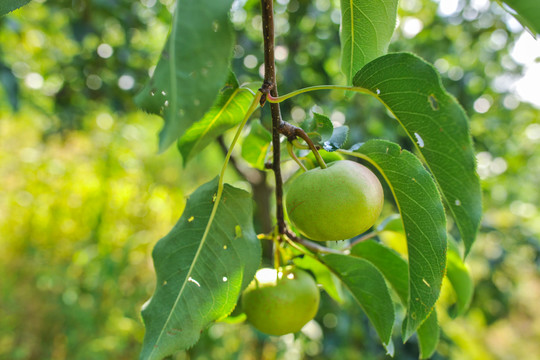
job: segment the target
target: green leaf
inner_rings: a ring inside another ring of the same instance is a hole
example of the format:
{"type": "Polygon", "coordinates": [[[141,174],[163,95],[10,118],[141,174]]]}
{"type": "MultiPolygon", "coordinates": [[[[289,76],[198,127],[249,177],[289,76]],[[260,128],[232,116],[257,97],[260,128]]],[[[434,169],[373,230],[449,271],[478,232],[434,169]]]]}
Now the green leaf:
{"type": "Polygon", "coordinates": [[[0,16],[2,16],[19,8],[25,5],[31,1],[29,0],[2,0],[0,3],[0,16]]]}
{"type": "Polygon", "coordinates": [[[510,12],[522,25],[526,27],[536,36],[540,33],[540,2],[537,0],[503,0],[510,8],[515,10],[510,12]]]}
{"type": "Polygon", "coordinates": [[[261,124],[259,120],[254,120],[251,124],[250,133],[245,138],[242,145],[242,157],[252,166],[261,170],[265,169],[265,159],[271,144],[272,138],[271,133],[261,124]]]}
{"type": "Polygon", "coordinates": [[[358,72],[353,80],[354,86],[361,87],[360,91],[366,90],[376,97],[391,111],[413,141],[434,177],[451,212],[459,229],[467,254],[475,239],[482,215],[481,192],[479,180],[476,170],[476,163],[466,114],[456,100],[446,92],[441,83],[440,77],[432,66],[416,56],[408,53],[387,54],[371,62],[358,72]]]}
{"type": "Polygon", "coordinates": [[[200,119],[211,107],[218,92],[226,81],[230,59],[234,42],[233,28],[228,15],[232,0],[215,1],[211,0],[178,0],[173,20],[172,29],[152,78],[135,99],[137,105],[146,111],[161,115],[166,122],[160,133],[159,150],[163,151],[180,137],[191,124],[200,119]]]}
{"type": "Polygon", "coordinates": [[[330,119],[326,116],[322,114],[313,113],[313,118],[308,118],[301,124],[301,128],[305,131],[314,142],[316,144],[321,144],[330,139],[333,133],[334,129],[333,125],[330,119]]]}
{"type": "Polygon", "coordinates": [[[296,257],[292,260],[297,266],[303,269],[311,271],[314,275],[316,279],[318,284],[322,285],[324,289],[333,299],[339,303],[343,303],[343,294],[342,290],[341,283],[337,277],[329,270],[327,266],[310,256],[304,256],[302,257],[296,257]]]}
{"type": "Polygon", "coordinates": [[[213,219],[211,215],[214,204],[214,197],[218,189],[218,178],[201,186],[189,197],[183,214],[170,233],[158,242],[153,251],[153,258],[157,276],[156,290],[147,304],[143,307],[142,314],[146,328],[141,359],[159,359],[191,346],[198,340],[201,331],[210,323],[227,315],[232,311],[241,292],[251,281],[260,263],[260,245],[252,226],[252,200],[248,192],[225,185],[220,203],[213,219]]]}
{"type": "Polygon", "coordinates": [[[409,288],[407,312],[403,334],[404,340],[408,339],[431,312],[439,296],[446,265],[446,221],[444,210],[438,190],[431,176],[416,156],[409,152],[401,149],[397,144],[382,140],[370,140],[350,154],[363,158],[373,164],[382,174],[390,188],[400,211],[407,240],[409,271],[409,288]]]}
{"type": "Polygon", "coordinates": [[[408,302],[408,264],[398,253],[382,244],[372,240],[368,240],[359,243],[351,249],[351,255],[363,258],[373,264],[383,275],[396,292],[401,301],[404,306],[407,306],[408,302]]]}
{"type": "Polygon", "coordinates": [[[439,341],[440,335],[440,329],[438,323],[436,310],[433,310],[429,317],[426,320],[418,329],[417,333],[418,337],[420,354],[420,359],[426,359],[431,357],[435,351],[437,347],[439,341]]]}
{"type": "Polygon", "coordinates": [[[468,309],[473,297],[474,285],[468,269],[464,263],[458,249],[457,245],[450,237],[447,259],[447,276],[455,292],[457,301],[455,306],[451,308],[450,315],[456,317],[463,314],[468,309]]]}
{"type": "Polygon", "coordinates": [[[246,88],[240,88],[237,80],[234,74],[230,73],[229,78],[224,86],[220,91],[219,95],[211,109],[206,113],[202,119],[193,124],[179,140],[178,145],[179,150],[184,160],[184,165],[193,158],[193,156],[199,153],[207,146],[226,131],[240,123],[244,117],[253,99],[253,95],[246,88]]]}
{"type": "Polygon", "coordinates": [[[341,26],[340,30],[341,50],[341,67],[344,74],[346,75],[348,84],[352,83],[354,74],[370,61],[386,53],[388,46],[396,25],[397,4],[399,0],[341,0],[341,26]]]}
{"type": "Polygon", "coordinates": [[[342,148],[345,142],[347,141],[349,129],[348,126],[342,126],[335,128],[330,139],[324,142],[323,147],[326,151],[332,152],[342,148]]]}
{"type": "Polygon", "coordinates": [[[321,256],[321,260],[330,267],[350,291],[355,299],[360,305],[372,323],[383,344],[389,351],[392,347],[391,341],[391,337],[395,314],[392,300],[388,291],[385,280],[379,271],[369,262],[363,259],[350,256],[334,254],[330,254],[321,256]]]}

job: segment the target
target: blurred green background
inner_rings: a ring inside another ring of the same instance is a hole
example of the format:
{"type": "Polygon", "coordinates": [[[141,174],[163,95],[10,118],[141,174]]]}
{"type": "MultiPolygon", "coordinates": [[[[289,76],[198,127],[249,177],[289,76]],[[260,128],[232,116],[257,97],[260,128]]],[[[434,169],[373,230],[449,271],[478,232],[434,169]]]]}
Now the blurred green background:
{"type": "MultiPolygon", "coordinates": [[[[53,1],[37,0],[0,20],[0,359],[137,359],[144,332],[139,310],[152,293],[155,284],[150,252],[155,242],[167,233],[182,213],[186,195],[217,174],[223,159],[222,149],[215,143],[184,168],[176,148],[157,155],[157,135],[163,120],[137,110],[131,100],[146,81],[159,56],[168,31],[174,0],[93,0],[53,1]]],[[[472,308],[461,318],[453,319],[441,311],[442,339],[434,359],[538,359],[540,355],[540,218],[539,205],[540,153],[540,44],[497,4],[484,0],[402,0],[399,11],[400,21],[390,51],[413,51],[436,65],[445,85],[469,113],[483,187],[485,213],[479,237],[467,261],[476,285],[472,308]]],[[[245,324],[213,324],[202,336],[200,343],[175,359],[382,359],[386,356],[365,316],[349,297],[341,306],[325,295],[318,316],[301,334],[274,338],[264,336],[245,324]]],[[[278,0],[276,4],[277,58],[279,87],[281,94],[308,85],[345,83],[339,68],[339,0],[278,0]]],[[[339,91],[303,95],[283,104],[284,119],[299,123],[314,110],[327,114],[335,122],[352,126],[351,143],[374,137],[388,138],[411,150],[413,146],[382,106],[365,96],[346,97],[339,91]]],[[[241,81],[260,80],[262,57],[258,0],[234,1],[232,19],[238,33],[232,66],[241,81]]],[[[414,359],[418,357],[415,337],[403,346],[396,336],[396,359],[414,359]]],[[[228,174],[229,182],[250,186],[232,170],[228,174]]],[[[257,220],[259,231],[266,227],[264,218],[257,220]]],[[[443,300],[453,295],[446,291],[443,300]]]]}

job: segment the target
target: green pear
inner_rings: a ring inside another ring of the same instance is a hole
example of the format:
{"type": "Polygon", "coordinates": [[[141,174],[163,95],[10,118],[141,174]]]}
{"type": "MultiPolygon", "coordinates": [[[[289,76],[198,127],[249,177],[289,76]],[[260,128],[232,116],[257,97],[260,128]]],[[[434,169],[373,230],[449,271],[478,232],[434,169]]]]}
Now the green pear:
{"type": "Polygon", "coordinates": [[[254,279],[242,294],[242,306],[249,322],[256,328],[262,332],[271,335],[279,336],[300,331],[305,324],[314,318],[318,309],[320,298],[319,290],[313,278],[305,271],[289,266],[279,270],[268,268],[258,269],[254,279]]]}
{"type": "Polygon", "coordinates": [[[310,239],[320,241],[349,239],[364,232],[374,225],[381,212],[384,199],[382,186],[376,175],[366,167],[358,163],[347,160],[331,162],[326,169],[316,168],[303,173],[292,181],[288,188],[285,204],[289,219],[301,234],[310,239]]]}

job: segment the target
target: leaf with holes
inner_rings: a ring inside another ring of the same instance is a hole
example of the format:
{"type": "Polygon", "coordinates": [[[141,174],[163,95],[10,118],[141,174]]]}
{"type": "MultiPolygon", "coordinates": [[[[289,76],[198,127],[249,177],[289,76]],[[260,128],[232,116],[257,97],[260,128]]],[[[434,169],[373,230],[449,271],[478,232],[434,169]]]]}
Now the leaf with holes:
{"type": "Polygon", "coordinates": [[[467,253],[474,242],[482,214],[481,192],[467,116],[459,104],[443,87],[439,76],[433,66],[416,56],[408,53],[396,53],[383,56],[369,63],[357,73],[353,81],[354,86],[358,87],[357,91],[369,93],[376,97],[391,111],[413,141],[434,177],[451,212],[459,229],[467,253]]]}
{"type": "Polygon", "coordinates": [[[392,330],[395,316],[393,303],[384,279],[380,272],[369,262],[363,259],[350,256],[334,254],[330,254],[321,256],[321,260],[336,274],[349,290],[355,299],[360,305],[375,328],[379,337],[389,353],[393,353],[393,345],[391,339],[392,330]]]}
{"type": "Polygon", "coordinates": [[[348,84],[351,84],[354,76],[366,63],[386,53],[388,46],[396,25],[397,6],[398,0],[341,0],[341,26],[340,30],[341,50],[341,64],[342,72],[346,75],[348,84]]]}
{"type": "Polygon", "coordinates": [[[29,0],[3,0],[0,4],[0,16],[2,16],[15,10],[25,5],[31,1],[29,0]]]}
{"type": "Polygon", "coordinates": [[[382,140],[370,140],[353,152],[346,153],[366,160],[376,167],[385,179],[391,190],[401,214],[407,242],[408,257],[409,289],[407,309],[407,315],[404,321],[404,329],[402,333],[404,340],[409,338],[430,314],[439,296],[443,278],[445,273],[447,244],[446,239],[446,220],[444,210],[438,190],[431,176],[416,156],[409,152],[401,149],[397,144],[382,140]]]}
{"type": "Polygon", "coordinates": [[[219,136],[242,121],[253,99],[252,93],[247,88],[240,88],[237,80],[234,74],[230,73],[229,78],[225,85],[220,91],[218,98],[210,110],[206,113],[202,119],[193,124],[179,140],[178,145],[179,150],[184,160],[184,165],[219,136]]]}
{"type": "Polygon", "coordinates": [[[164,151],[181,136],[190,125],[203,117],[213,104],[218,92],[226,81],[234,40],[233,28],[228,15],[233,0],[216,1],[212,0],[200,0],[196,1],[178,0],[176,5],[171,32],[168,38],[152,78],[135,99],[137,105],[148,112],[161,115],[166,122],[160,133],[159,150],[164,151]]]}
{"type": "Polygon", "coordinates": [[[260,245],[252,226],[252,200],[249,193],[226,184],[214,217],[211,216],[218,187],[218,178],[199,187],[188,199],[183,215],[168,235],[158,241],[153,251],[153,258],[157,276],[157,284],[153,296],[143,308],[142,314],[146,328],[141,359],[159,359],[191,346],[198,340],[200,333],[209,323],[227,315],[233,310],[239,295],[252,279],[260,263],[260,245]]]}

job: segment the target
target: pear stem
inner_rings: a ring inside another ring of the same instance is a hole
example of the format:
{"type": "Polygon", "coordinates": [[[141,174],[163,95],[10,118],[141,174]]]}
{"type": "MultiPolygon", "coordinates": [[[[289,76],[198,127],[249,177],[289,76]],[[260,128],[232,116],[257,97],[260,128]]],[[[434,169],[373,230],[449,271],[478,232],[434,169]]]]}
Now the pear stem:
{"type": "Polygon", "coordinates": [[[291,142],[288,142],[287,144],[287,148],[288,152],[291,157],[300,167],[304,172],[308,170],[307,169],[304,165],[298,158],[294,152],[293,146],[291,142]]]}

